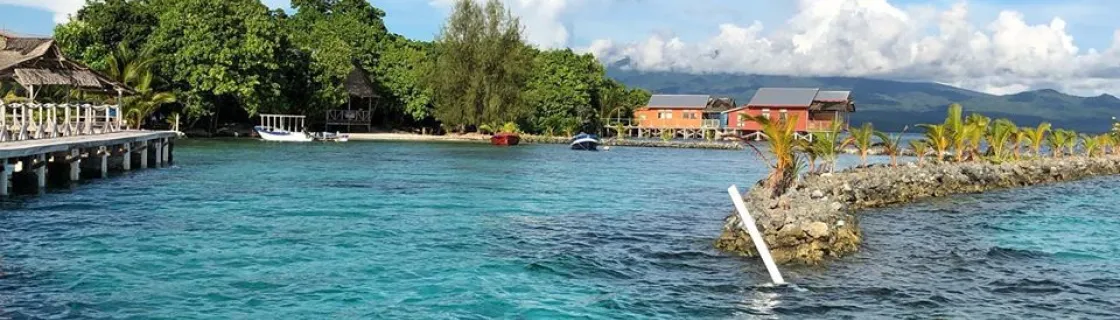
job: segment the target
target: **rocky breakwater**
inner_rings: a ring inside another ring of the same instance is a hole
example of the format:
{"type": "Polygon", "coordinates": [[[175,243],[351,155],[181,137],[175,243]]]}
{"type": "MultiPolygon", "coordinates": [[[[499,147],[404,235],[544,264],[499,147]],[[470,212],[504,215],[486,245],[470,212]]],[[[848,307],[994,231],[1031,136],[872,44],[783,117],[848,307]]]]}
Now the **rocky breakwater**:
{"type": "MultiPolygon", "coordinates": [[[[1093,176],[1120,174],[1120,157],[1108,156],[1097,158],[1076,157],[1036,159],[999,164],[983,163],[955,163],[929,164],[920,167],[912,164],[895,167],[877,166],[851,169],[832,174],[808,175],[778,198],[772,198],[770,192],[759,185],[748,191],[744,198],[777,263],[818,264],[828,257],[840,257],[858,250],[862,235],[858,225],[857,210],[902,204],[928,198],[1081,179],[1093,176]]],[[[715,244],[718,249],[749,256],[756,256],[757,252],[747,232],[741,228],[738,215],[733,213],[726,218],[722,234],[715,244]]]]}

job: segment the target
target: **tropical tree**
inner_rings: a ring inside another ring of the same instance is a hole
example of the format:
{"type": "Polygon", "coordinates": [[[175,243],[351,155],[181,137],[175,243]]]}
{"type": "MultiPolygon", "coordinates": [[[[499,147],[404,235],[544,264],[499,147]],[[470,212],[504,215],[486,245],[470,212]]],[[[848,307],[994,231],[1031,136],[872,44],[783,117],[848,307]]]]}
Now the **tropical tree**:
{"type": "Polygon", "coordinates": [[[991,127],[987,132],[987,138],[991,155],[997,161],[1005,159],[1006,155],[1006,147],[1008,142],[1014,135],[1017,130],[1017,126],[1008,119],[998,119],[992,123],[991,127]]]}
{"type": "Polygon", "coordinates": [[[814,147],[814,143],[809,140],[795,140],[797,146],[796,150],[799,151],[805,155],[805,160],[807,163],[808,169],[810,173],[816,172],[816,164],[817,160],[820,156],[819,150],[814,147]]]}
{"type": "Polygon", "coordinates": [[[162,105],[177,102],[176,96],[171,93],[154,90],[154,80],[155,76],[153,69],[157,61],[150,51],[135,51],[121,44],[105,60],[106,69],[105,74],[112,79],[118,82],[123,83],[135,90],[135,94],[125,97],[121,102],[123,115],[130,127],[140,128],[146,118],[159,109],[162,105]]]}
{"type": "Polygon", "coordinates": [[[1067,150],[1068,155],[1074,155],[1076,148],[1079,143],[1079,139],[1078,138],[1079,134],[1075,131],[1066,129],[1067,130],[1059,130],[1061,134],[1065,135],[1064,143],[1063,147],[1067,150]]]}
{"type": "MultiPolygon", "coordinates": [[[[770,153],[775,157],[771,166],[771,171],[766,180],[765,186],[773,191],[772,196],[777,197],[784,193],[795,180],[797,173],[797,158],[794,151],[796,147],[795,129],[798,117],[791,117],[784,120],[772,120],[763,116],[752,116],[744,114],[740,116],[746,121],[752,121],[758,123],[770,148],[770,153]]],[[[756,148],[756,152],[765,159],[765,155],[756,148]]]]}
{"type": "Polygon", "coordinates": [[[965,131],[967,151],[971,159],[978,159],[981,153],[980,151],[981,145],[992,119],[977,113],[972,113],[967,117],[965,131]]]}
{"type": "Polygon", "coordinates": [[[1025,144],[1029,142],[1028,135],[1031,128],[1027,127],[1023,127],[1017,128],[1012,132],[1011,140],[1012,154],[1014,160],[1021,160],[1021,151],[1025,144]]]}
{"type": "Polygon", "coordinates": [[[866,121],[861,127],[850,129],[850,137],[845,141],[844,145],[854,145],[858,150],[860,157],[862,166],[867,166],[867,156],[869,151],[873,144],[872,138],[874,137],[875,131],[872,124],[866,121]]]}
{"type": "Polygon", "coordinates": [[[428,78],[431,85],[435,104],[434,117],[442,122],[465,131],[467,127],[486,123],[516,121],[531,111],[523,102],[523,92],[534,65],[530,49],[523,40],[520,20],[509,13],[499,0],[490,0],[483,6],[471,0],[458,0],[455,5],[443,29],[435,42],[435,58],[434,67],[428,78]]]}
{"type": "Polygon", "coordinates": [[[1047,142],[1051,150],[1053,157],[1057,158],[1061,158],[1066,149],[1070,144],[1072,139],[1075,146],[1076,144],[1076,133],[1072,131],[1063,129],[1058,129],[1048,136],[1047,137],[1047,142]]]}
{"type": "MultiPolygon", "coordinates": [[[[897,157],[901,152],[902,147],[901,142],[902,134],[892,136],[884,132],[876,131],[875,135],[882,141],[882,145],[885,153],[889,156],[892,167],[897,166],[897,157]]],[[[904,128],[902,132],[905,133],[907,128],[904,128]]]]}
{"type": "Polygon", "coordinates": [[[923,164],[923,161],[926,155],[929,151],[929,145],[928,141],[922,140],[911,140],[909,143],[911,149],[914,153],[917,159],[917,163],[919,166],[923,164]]]}
{"type": "Polygon", "coordinates": [[[951,147],[954,153],[956,161],[963,161],[965,149],[966,149],[968,138],[970,134],[969,130],[970,126],[966,126],[962,118],[963,110],[962,106],[958,104],[952,104],[948,109],[946,118],[943,124],[949,139],[951,147]]]}
{"type": "Polygon", "coordinates": [[[1103,144],[1101,140],[1096,136],[1092,136],[1085,134],[1081,134],[1080,138],[1082,145],[1084,148],[1085,156],[1090,157],[1094,157],[1098,155],[1103,144]]]}
{"type": "Polygon", "coordinates": [[[1047,140],[1047,133],[1051,131],[1051,123],[1043,122],[1034,128],[1025,127],[1022,130],[1027,132],[1027,138],[1030,142],[1031,149],[1035,157],[1041,157],[1042,155],[1041,150],[1042,146],[1047,140]]]}
{"type": "Polygon", "coordinates": [[[1106,155],[1113,153],[1117,142],[1116,138],[1110,134],[1106,133],[1104,134],[1099,134],[1096,138],[1100,147],[1101,154],[1106,155]]]}
{"type": "Polygon", "coordinates": [[[844,123],[834,120],[826,131],[820,131],[812,133],[811,147],[822,162],[821,167],[819,171],[824,171],[826,167],[829,172],[833,172],[835,168],[835,163],[838,153],[837,149],[840,144],[839,137],[844,123]]]}
{"type": "Polygon", "coordinates": [[[933,149],[936,162],[943,162],[946,152],[950,149],[953,139],[947,125],[933,125],[925,124],[920,126],[925,128],[926,130],[924,137],[926,144],[933,149]]]}

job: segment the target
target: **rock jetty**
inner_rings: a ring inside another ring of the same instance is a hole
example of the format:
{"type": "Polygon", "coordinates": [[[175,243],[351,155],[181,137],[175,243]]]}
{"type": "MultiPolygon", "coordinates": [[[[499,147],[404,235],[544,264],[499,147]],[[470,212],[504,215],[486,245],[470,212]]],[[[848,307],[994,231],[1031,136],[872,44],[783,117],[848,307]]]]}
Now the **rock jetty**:
{"type": "MultiPolygon", "coordinates": [[[[769,192],[759,185],[748,191],[744,198],[777,262],[784,264],[819,264],[829,257],[840,257],[858,250],[862,237],[856,213],[861,209],[882,207],[907,203],[928,198],[1083,179],[1091,176],[1120,174],[1120,156],[1106,156],[1097,158],[1077,157],[1035,159],[998,164],[974,162],[933,164],[929,163],[921,167],[911,164],[896,167],[878,166],[849,169],[838,173],[806,176],[785,194],[775,199],[768,196],[769,192]]],[[[726,218],[723,230],[715,245],[719,250],[750,256],[758,255],[747,232],[741,229],[738,215],[733,213],[726,218]]]]}

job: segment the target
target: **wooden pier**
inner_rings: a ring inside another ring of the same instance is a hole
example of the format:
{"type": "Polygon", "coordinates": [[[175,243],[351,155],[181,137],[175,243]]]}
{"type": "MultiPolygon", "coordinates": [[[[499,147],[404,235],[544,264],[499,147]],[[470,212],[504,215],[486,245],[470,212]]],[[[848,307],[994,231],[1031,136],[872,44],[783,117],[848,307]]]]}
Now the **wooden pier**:
{"type": "Polygon", "coordinates": [[[6,105],[0,103],[0,151],[0,196],[6,196],[16,193],[37,193],[43,190],[49,181],[77,182],[84,178],[107,178],[111,171],[129,171],[135,168],[161,167],[171,163],[174,139],[180,134],[173,131],[154,131],[122,130],[119,106],[88,106],[20,104],[6,105]],[[78,116],[71,117],[71,107],[78,116]]]}

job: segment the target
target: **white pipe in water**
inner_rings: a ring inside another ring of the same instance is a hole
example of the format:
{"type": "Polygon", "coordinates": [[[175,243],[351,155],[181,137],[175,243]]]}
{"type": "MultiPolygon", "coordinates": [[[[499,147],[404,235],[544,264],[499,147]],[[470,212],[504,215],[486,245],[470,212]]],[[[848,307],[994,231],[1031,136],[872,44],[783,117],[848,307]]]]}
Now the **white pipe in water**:
{"type": "Polygon", "coordinates": [[[770,275],[774,284],[779,285],[786,284],[779,271],[761,234],[753,218],[749,213],[741,194],[736,186],[733,185],[727,190],[738,212],[742,227],[746,228],[770,275]]]}

